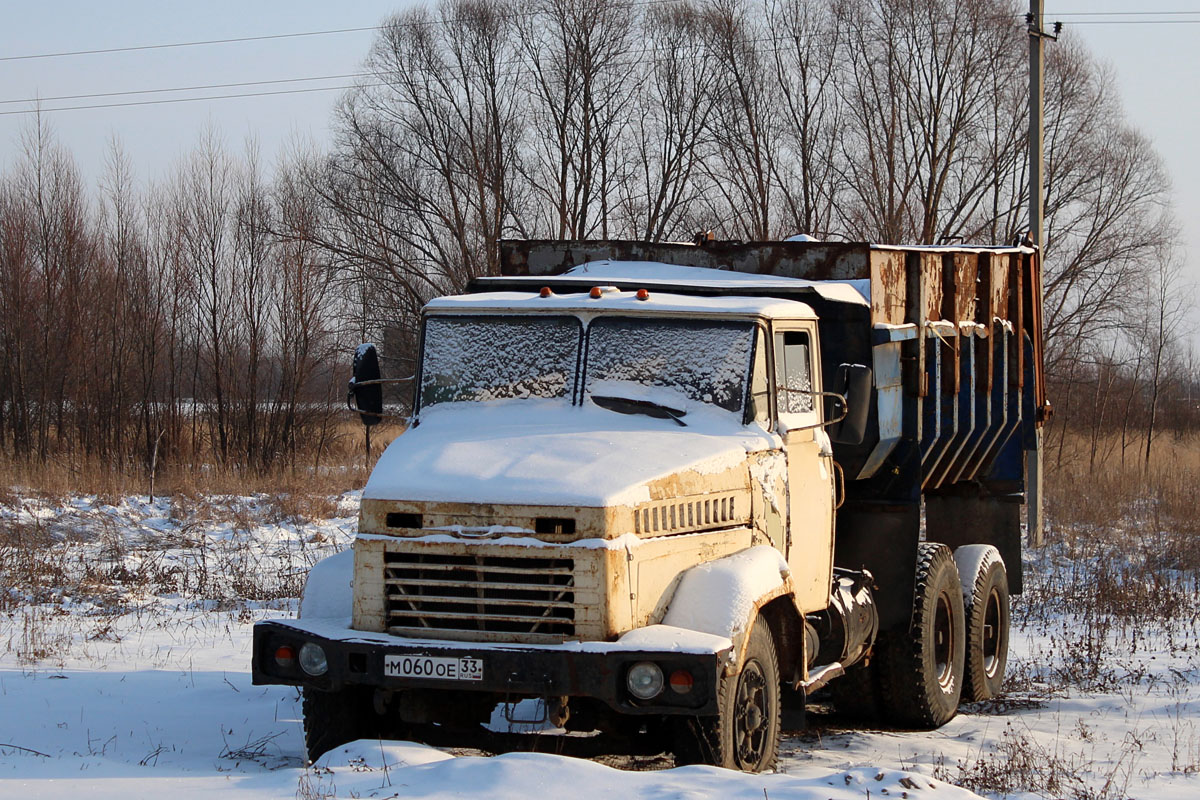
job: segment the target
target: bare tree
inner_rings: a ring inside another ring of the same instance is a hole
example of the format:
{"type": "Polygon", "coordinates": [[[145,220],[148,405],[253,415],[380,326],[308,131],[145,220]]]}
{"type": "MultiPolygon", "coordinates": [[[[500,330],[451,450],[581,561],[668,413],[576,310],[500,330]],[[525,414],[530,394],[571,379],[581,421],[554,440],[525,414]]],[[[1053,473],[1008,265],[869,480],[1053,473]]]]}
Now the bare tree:
{"type": "Polygon", "coordinates": [[[772,79],[779,87],[779,113],[784,121],[778,133],[786,150],[775,163],[775,177],[779,184],[791,232],[829,236],[835,228],[835,210],[839,193],[838,141],[842,132],[843,114],[836,92],[840,63],[843,57],[842,41],[837,32],[838,18],[830,6],[801,0],[766,0],[764,16],[773,35],[768,41],[774,67],[772,79]]]}
{"type": "Polygon", "coordinates": [[[1171,349],[1176,343],[1179,332],[1194,303],[1194,292],[1182,282],[1182,262],[1174,247],[1159,248],[1157,264],[1145,289],[1145,310],[1150,323],[1146,326],[1149,336],[1145,344],[1149,354],[1149,394],[1145,441],[1145,466],[1149,467],[1158,416],[1160,397],[1171,349]]]}
{"type": "Polygon", "coordinates": [[[1073,340],[1095,341],[1128,324],[1128,312],[1136,306],[1136,291],[1155,272],[1162,248],[1177,238],[1177,230],[1168,210],[1170,185],[1160,161],[1149,142],[1124,122],[1111,73],[1099,68],[1079,46],[1061,40],[1048,61],[1049,82],[1046,145],[1046,248],[1044,256],[1045,325],[1048,369],[1057,369],[1065,351],[1065,344],[1073,340]]]}
{"type": "Polygon", "coordinates": [[[197,360],[193,386],[194,400],[200,401],[201,385],[211,397],[214,411],[210,424],[216,457],[223,464],[229,460],[231,431],[230,391],[234,332],[234,305],[237,294],[233,269],[234,235],[231,213],[236,204],[234,167],[214,131],[208,131],[186,164],[176,189],[177,215],[186,263],[192,274],[195,298],[197,360]]]}
{"type": "Polygon", "coordinates": [[[699,226],[693,209],[700,191],[696,179],[715,100],[716,69],[708,50],[704,19],[700,7],[686,0],[649,8],[646,16],[644,74],[638,82],[633,107],[639,110],[630,116],[625,145],[632,167],[615,186],[619,199],[613,210],[619,225],[630,237],[656,241],[693,233],[699,226]]]}
{"type": "Polygon", "coordinates": [[[729,235],[758,240],[771,239],[776,211],[777,188],[776,175],[781,154],[779,92],[773,80],[769,51],[760,44],[769,37],[763,20],[744,0],[721,0],[709,7],[706,15],[712,55],[719,69],[715,104],[709,127],[711,146],[704,164],[714,202],[710,213],[723,223],[720,228],[729,235]]]}
{"type": "Polygon", "coordinates": [[[524,173],[534,195],[539,198],[544,220],[538,228],[556,238],[606,237],[617,169],[616,145],[630,119],[630,102],[637,88],[632,76],[637,75],[633,38],[638,25],[632,0],[536,0],[529,14],[518,17],[526,94],[529,110],[529,158],[524,173]]]}

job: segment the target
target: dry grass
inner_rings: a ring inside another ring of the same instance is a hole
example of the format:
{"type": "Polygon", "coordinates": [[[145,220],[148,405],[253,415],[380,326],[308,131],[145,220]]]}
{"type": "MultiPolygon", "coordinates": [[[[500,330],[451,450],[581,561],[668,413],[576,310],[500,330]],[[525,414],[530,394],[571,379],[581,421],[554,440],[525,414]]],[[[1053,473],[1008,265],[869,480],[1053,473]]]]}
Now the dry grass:
{"type": "MultiPolygon", "coordinates": [[[[1048,454],[1047,479],[1048,515],[1062,535],[1069,537],[1075,530],[1123,527],[1130,518],[1140,525],[1158,528],[1171,527],[1184,533],[1184,540],[1194,540],[1200,531],[1200,519],[1196,514],[1197,485],[1200,480],[1200,433],[1179,438],[1165,437],[1156,442],[1150,464],[1146,466],[1140,453],[1130,451],[1121,463],[1119,442],[1103,443],[1099,450],[1103,455],[1091,467],[1087,440],[1068,435],[1060,462],[1056,451],[1048,454]]],[[[1191,566],[1200,566],[1200,559],[1191,566]]]]}
{"type": "MultiPolygon", "coordinates": [[[[209,495],[277,494],[296,497],[338,494],[363,485],[380,453],[404,428],[399,425],[382,424],[372,430],[370,459],[366,457],[362,425],[355,419],[347,419],[340,423],[331,439],[333,443],[324,447],[318,460],[315,453],[298,453],[293,465],[283,465],[267,470],[252,469],[237,465],[221,466],[210,462],[163,464],[158,467],[154,482],[154,495],[198,497],[209,495]]],[[[52,499],[88,494],[111,500],[133,494],[147,495],[150,490],[150,477],[141,463],[113,463],[81,455],[55,455],[43,462],[0,456],[0,505],[12,503],[18,488],[23,494],[52,499]]],[[[280,514],[289,514],[293,511],[283,503],[280,514]]]]}
{"type": "Polygon", "coordinates": [[[1092,470],[1082,448],[1087,442],[1067,440],[1069,455],[1073,444],[1081,455],[1047,471],[1047,548],[1031,552],[1035,562],[1026,572],[1026,592],[1014,600],[1013,617],[1020,626],[1047,631],[1050,647],[1036,659],[1010,665],[1009,690],[1057,693],[1072,688],[1088,691],[1113,691],[1148,680],[1147,638],[1171,655],[1184,654],[1200,645],[1200,517],[1197,513],[1196,487],[1200,482],[1200,437],[1161,444],[1149,468],[1110,459],[1099,461],[1092,470]]]}

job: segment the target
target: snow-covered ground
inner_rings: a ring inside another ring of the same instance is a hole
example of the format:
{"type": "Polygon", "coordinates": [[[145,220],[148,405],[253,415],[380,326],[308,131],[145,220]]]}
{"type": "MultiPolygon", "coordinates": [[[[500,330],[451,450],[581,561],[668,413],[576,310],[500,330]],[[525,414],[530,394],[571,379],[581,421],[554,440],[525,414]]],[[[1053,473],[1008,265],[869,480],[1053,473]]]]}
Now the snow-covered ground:
{"type": "Polygon", "coordinates": [[[855,729],[832,715],[811,714],[807,731],[787,733],[778,774],[750,776],[707,767],[660,769],[669,759],[609,759],[634,770],[547,754],[518,753],[489,757],[401,742],[361,741],[335,751],[306,768],[297,691],[249,684],[251,628],[256,619],[295,615],[296,597],[309,565],[351,542],[358,497],[352,494],[315,508],[270,497],[211,497],[200,500],[124,498],[110,505],[92,496],[53,501],[15,495],[0,503],[0,797],[199,797],[225,793],[240,797],[528,797],[552,795],[660,798],[971,798],[970,786],[986,796],[1098,798],[1189,798],[1200,796],[1200,674],[1194,578],[1178,573],[1178,585],[1153,587],[1139,600],[1147,613],[1097,615],[1072,593],[1087,585],[1089,570],[1111,570],[1112,562],[1093,563],[1059,546],[1035,554],[1012,643],[1011,692],[997,702],[966,708],[953,722],[932,733],[855,729]]]}

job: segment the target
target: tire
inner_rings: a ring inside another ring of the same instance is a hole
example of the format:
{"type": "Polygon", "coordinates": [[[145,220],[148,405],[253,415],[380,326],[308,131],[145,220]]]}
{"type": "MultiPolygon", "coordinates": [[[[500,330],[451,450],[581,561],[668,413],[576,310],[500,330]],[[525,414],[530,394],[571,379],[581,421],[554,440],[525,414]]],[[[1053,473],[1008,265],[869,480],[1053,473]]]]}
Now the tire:
{"type": "Polygon", "coordinates": [[[751,630],[745,657],[737,675],[724,677],[718,689],[718,716],[685,720],[676,734],[675,751],[677,765],[702,763],[749,772],[759,772],[773,768],[777,760],[781,725],[781,706],[779,672],[775,647],[767,622],[759,616],[751,630]]]}
{"type": "Polygon", "coordinates": [[[334,692],[325,692],[308,688],[303,689],[303,709],[305,741],[309,761],[314,762],[322,755],[336,747],[361,738],[377,738],[382,732],[381,720],[374,710],[372,690],[356,687],[334,692]]]}
{"type": "Polygon", "coordinates": [[[1008,581],[1004,562],[997,549],[990,545],[969,545],[958,548],[954,554],[962,582],[966,636],[966,651],[962,702],[973,702],[991,699],[1001,694],[1006,666],[1010,631],[1010,615],[1008,581]]]}
{"type": "Polygon", "coordinates": [[[921,543],[918,555],[911,621],[908,628],[889,632],[881,637],[883,657],[879,662],[881,697],[887,719],[894,724],[928,730],[939,727],[955,716],[962,695],[965,657],[965,631],[962,587],[951,551],[943,544],[921,543]]]}

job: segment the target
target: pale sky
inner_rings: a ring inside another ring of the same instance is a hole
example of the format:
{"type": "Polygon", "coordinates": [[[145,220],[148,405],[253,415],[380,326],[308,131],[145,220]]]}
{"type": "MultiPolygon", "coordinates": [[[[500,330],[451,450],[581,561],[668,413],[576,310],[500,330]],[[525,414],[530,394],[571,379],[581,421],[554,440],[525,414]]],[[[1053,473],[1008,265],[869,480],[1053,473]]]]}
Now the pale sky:
{"type": "MultiPolygon", "coordinates": [[[[174,0],[43,0],[39,2],[2,1],[0,13],[0,57],[376,26],[407,0],[263,0],[178,2],[174,0]]],[[[361,32],[201,46],[27,60],[0,60],[0,100],[342,75],[359,72],[375,32],[361,32]]],[[[178,156],[194,148],[201,130],[212,124],[233,150],[240,150],[248,134],[257,137],[264,160],[269,164],[288,141],[297,135],[327,142],[331,107],[342,92],[336,90],[260,97],[56,112],[46,115],[62,143],[73,153],[86,178],[93,180],[101,173],[111,137],[119,138],[141,178],[157,178],[167,171],[178,156]]],[[[29,124],[28,115],[0,116],[0,168],[11,164],[19,151],[21,127],[29,124]]],[[[184,94],[201,96],[349,85],[352,79],[203,90],[184,94]]],[[[165,94],[44,102],[44,106],[137,102],[181,95],[165,94]]],[[[3,103],[0,112],[30,108],[28,103],[3,103]]]]}
{"type": "MultiPolygon", "coordinates": [[[[1146,0],[1139,7],[1113,0],[1046,0],[1046,20],[1060,19],[1116,72],[1128,118],[1153,140],[1172,174],[1177,214],[1184,227],[1191,276],[1200,280],[1200,157],[1197,153],[1200,111],[1200,1],[1146,0]],[[1138,16],[1104,18],[1113,24],[1081,24],[1098,20],[1075,14],[1101,11],[1133,12],[1138,16]],[[1157,12],[1184,12],[1191,16],[1161,16],[1171,24],[1140,24],[1129,21],[1157,12]]],[[[45,0],[35,3],[6,0],[0,13],[0,59],[25,55],[373,26],[413,0],[264,0],[180,2],[141,0],[45,0]]],[[[42,59],[0,60],[0,101],[43,97],[352,74],[359,70],[373,36],[371,30],[331,35],[42,59]]],[[[268,164],[292,138],[310,138],[320,144],[328,142],[330,110],[340,91],[321,91],[303,94],[67,111],[46,114],[59,138],[75,156],[87,180],[93,184],[101,173],[110,138],[119,137],[141,178],[161,178],[177,157],[194,147],[200,131],[211,123],[233,149],[240,149],[247,135],[254,135],[268,164]]],[[[0,102],[0,169],[16,160],[26,115],[1,113],[29,108],[28,103],[0,102]]],[[[196,91],[196,96],[348,85],[349,78],[324,81],[196,91]]],[[[179,95],[144,95],[48,102],[44,106],[134,102],[179,95]]]]}

